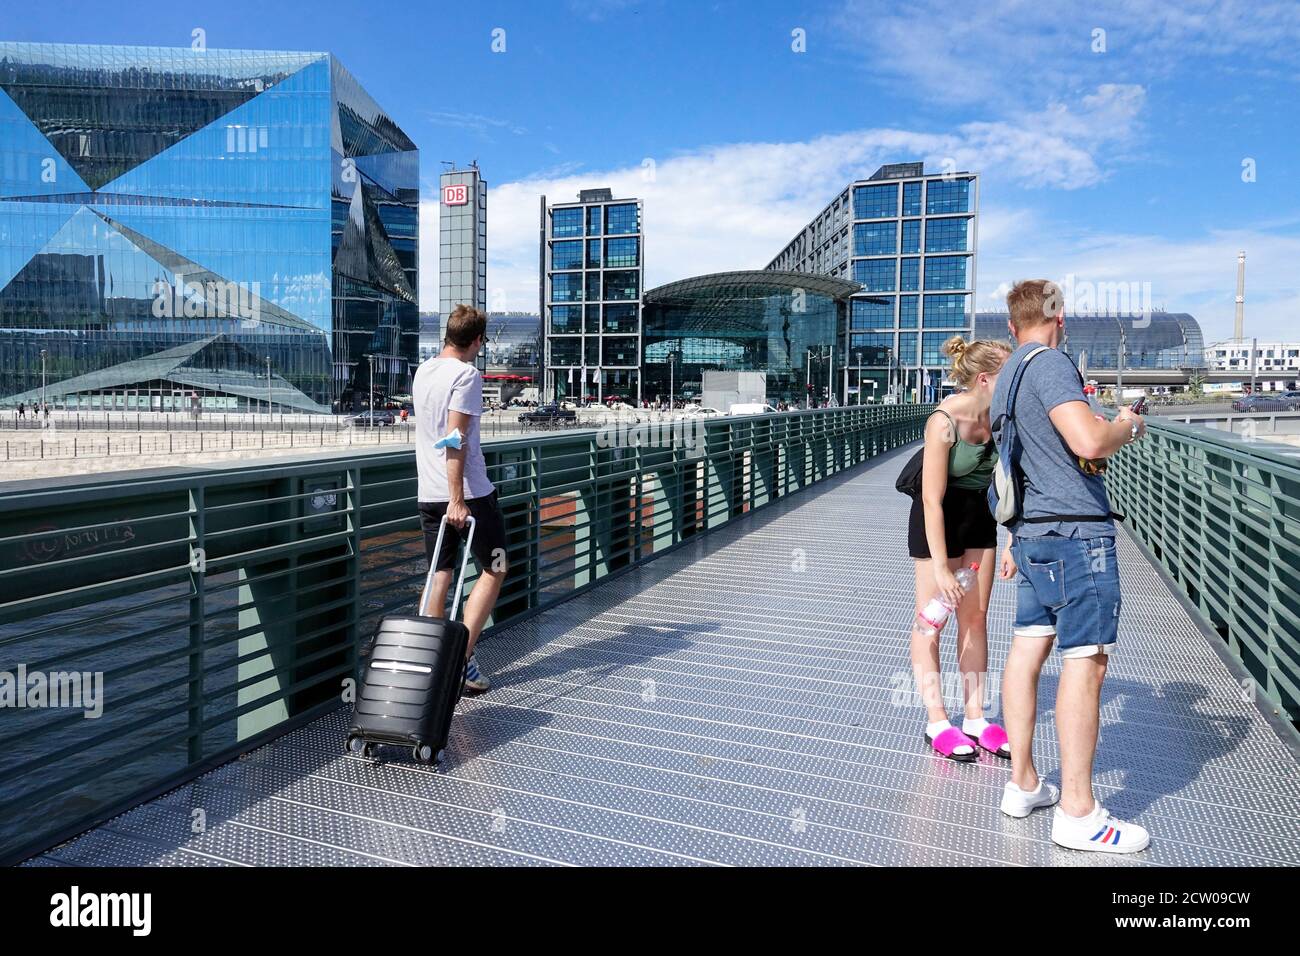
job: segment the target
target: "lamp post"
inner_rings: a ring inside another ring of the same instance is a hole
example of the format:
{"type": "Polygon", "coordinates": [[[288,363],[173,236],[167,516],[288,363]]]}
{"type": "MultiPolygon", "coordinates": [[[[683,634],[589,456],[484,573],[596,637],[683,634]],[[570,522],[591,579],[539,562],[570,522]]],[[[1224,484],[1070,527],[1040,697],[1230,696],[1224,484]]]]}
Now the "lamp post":
{"type": "Polygon", "coordinates": [[[675,351],[669,351],[670,379],[669,410],[670,417],[674,409],[674,388],[675,382],[674,378],[675,360],[675,351]]]}
{"type": "Polygon", "coordinates": [[[42,385],[41,389],[42,403],[42,413],[44,412],[44,408],[46,401],[46,371],[47,349],[41,349],[40,354],[42,366],[42,385]]]}
{"type": "Polygon", "coordinates": [[[268,414],[268,421],[272,414],[272,400],[271,367],[271,357],[267,355],[266,360],[267,376],[266,374],[267,388],[268,414]]]}
{"type": "Polygon", "coordinates": [[[366,355],[369,362],[369,402],[370,424],[374,427],[374,354],[372,353],[366,355]]]}

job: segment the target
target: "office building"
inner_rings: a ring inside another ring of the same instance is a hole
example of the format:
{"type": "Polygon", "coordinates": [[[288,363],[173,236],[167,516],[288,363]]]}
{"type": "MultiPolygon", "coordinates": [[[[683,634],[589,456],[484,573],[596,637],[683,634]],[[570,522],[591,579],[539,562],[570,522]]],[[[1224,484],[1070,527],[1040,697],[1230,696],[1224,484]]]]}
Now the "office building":
{"type": "Polygon", "coordinates": [[[1205,362],[1211,371],[1241,374],[1248,378],[1253,370],[1261,378],[1286,378],[1295,379],[1300,372],[1300,342],[1261,342],[1251,340],[1217,342],[1205,349],[1205,362]]]}
{"type": "Polygon", "coordinates": [[[374,387],[378,395],[407,393],[418,344],[418,153],[412,141],[331,54],[0,43],[0,403],[31,401],[44,390],[50,401],[87,407],[173,408],[193,394],[211,408],[245,407],[268,400],[281,407],[318,411],[354,405],[374,387]]]}
{"type": "Polygon", "coordinates": [[[840,389],[840,399],[889,394],[903,400],[932,400],[942,394],[947,360],[941,353],[942,342],[954,334],[973,334],[979,176],[969,172],[926,173],[921,162],[884,165],[869,177],[849,184],[767,266],[768,270],[829,276],[858,283],[862,288],[850,298],[847,334],[837,341],[836,362],[849,366],[848,387],[840,389]]]}
{"type": "MultiPolygon", "coordinates": [[[[488,186],[476,164],[472,163],[467,169],[447,169],[440,176],[439,237],[439,312],[441,323],[439,339],[445,338],[446,319],[458,304],[467,304],[485,312],[488,308],[487,293],[487,208],[488,186]]],[[[478,362],[480,369],[487,367],[482,354],[478,362]]]]}
{"type": "Polygon", "coordinates": [[[548,399],[639,402],[643,394],[640,374],[644,261],[642,207],[640,199],[615,199],[610,188],[581,190],[577,202],[548,204],[544,195],[541,199],[540,220],[539,307],[545,330],[544,397],[548,399]]]}

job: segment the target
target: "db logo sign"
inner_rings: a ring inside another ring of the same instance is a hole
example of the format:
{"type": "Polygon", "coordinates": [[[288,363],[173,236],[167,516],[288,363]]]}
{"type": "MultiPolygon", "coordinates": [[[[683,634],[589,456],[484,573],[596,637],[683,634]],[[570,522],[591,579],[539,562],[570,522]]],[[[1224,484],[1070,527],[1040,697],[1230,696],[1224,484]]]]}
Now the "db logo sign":
{"type": "Polygon", "coordinates": [[[463,205],[469,203],[469,195],[468,184],[455,184],[442,186],[442,200],[445,205],[463,205]]]}

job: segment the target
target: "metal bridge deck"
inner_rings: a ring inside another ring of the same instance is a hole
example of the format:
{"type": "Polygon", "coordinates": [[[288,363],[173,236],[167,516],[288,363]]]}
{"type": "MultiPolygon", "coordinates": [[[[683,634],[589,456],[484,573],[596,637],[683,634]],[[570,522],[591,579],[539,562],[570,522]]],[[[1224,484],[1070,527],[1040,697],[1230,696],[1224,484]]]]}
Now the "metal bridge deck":
{"type": "MultiPolygon", "coordinates": [[[[923,712],[892,697],[907,674],[912,572],[905,546],[905,499],[892,488],[905,451],[825,482],[494,636],[478,652],[495,688],[460,705],[444,770],[419,767],[395,750],[381,766],[341,752],[347,711],[341,709],[31,861],[35,865],[821,864],[1032,865],[1243,865],[1300,863],[1300,765],[1134,543],[1120,536],[1125,598],[1120,644],[1105,685],[1097,784],[1109,809],[1152,830],[1151,848],[1131,858],[1075,853],[1049,842],[1050,812],[1012,821],[996,808],[1008,765],[984,754],[977,764],[959,765],[929,756],[921,738],[923,712]],[[204,832],[194,833],[195,810],[203,810],[204,832]]],[[[1042,680],[1037,753],[1048,780],[1060,781],[1052,706],[1059,663],[1054,656],[1042,680]]],[[[991,609],[991,684],[997,685],[1009,641],[1013,586],[998,584],[991,609]]],[[[950,640],[944,648],[945,669],[954,669],[950,640]]]]}

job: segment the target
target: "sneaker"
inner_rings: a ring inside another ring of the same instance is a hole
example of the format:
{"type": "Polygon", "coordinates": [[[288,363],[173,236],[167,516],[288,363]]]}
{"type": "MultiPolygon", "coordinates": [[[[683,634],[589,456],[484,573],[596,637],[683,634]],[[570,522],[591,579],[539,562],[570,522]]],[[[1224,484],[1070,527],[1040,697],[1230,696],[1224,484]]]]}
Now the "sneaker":
{"type": "Polygon", "coordinates": [[[466,664],[464,682],[464,690],[474,692],[484,692],[490,688],[490,683],[487,677],[479,670],[475,656],[471,655],[466,664]]]}
{"type": "Polygon", "coordinates": [[[1079,850],[1112,853],[1130,853],[1142,850],[1149,845],[1149,833],[1141,826],[1114,818],[1099,803],[1095,803],[1093,812],[1081,819],[1066,815],[1059,806],[1055,810],[1051,836],[1052,841],[1063,847],[1079,850]]]}
{"type": "Polygon", "coordinates": [[[1035,809],[1055,805],[1059,799],[1059,790],[1053,785],[1040,779],[1038,789],[1028,792],[1009,780],[1005,785],[1000,807],[1003,813],[1016,818],[1025,818],[1035,809]]]}

